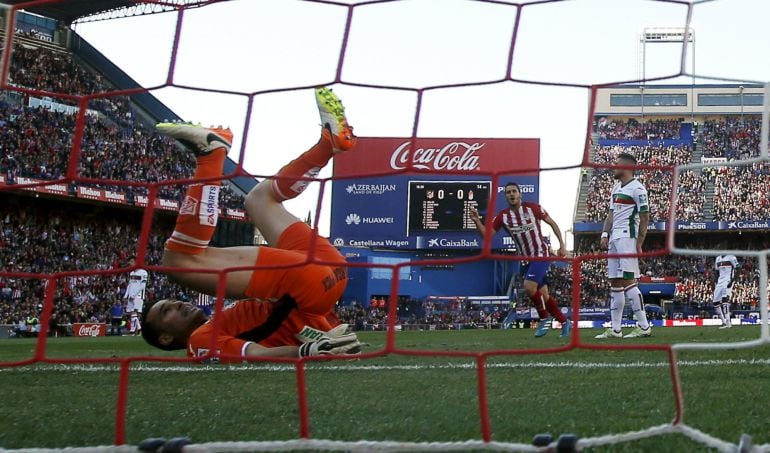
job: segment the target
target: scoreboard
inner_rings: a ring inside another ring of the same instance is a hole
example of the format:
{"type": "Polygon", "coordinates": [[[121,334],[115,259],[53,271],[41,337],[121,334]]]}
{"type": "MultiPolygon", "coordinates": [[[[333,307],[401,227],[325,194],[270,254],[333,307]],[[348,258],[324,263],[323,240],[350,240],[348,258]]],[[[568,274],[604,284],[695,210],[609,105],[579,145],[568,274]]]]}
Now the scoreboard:
{"type": "MultiPolygon", "coordinates": [[[[482,247],[482,239],[469,215],[473,209],[478,210],[484,221],[497,213],[488,211],[493,200],[495,212],[507,206],[504,194],[505,183],[513,181],[520,184],[524,201],[538,202],[539,176],[539,139],[425,138],[373,138],[359,137],[356,151],[335,155],[332,188],[330,238],[334,245],[390,249],[427,250],[475,249],[482,247]],[[493,184],[492,174],[498,175],[497,185],[493,184]]],[[[511,238],[501,233],[494,236],[492,248],[511,248],[511,238]]]]}
{"type": "Polygon", "coordinates": [[[483,213],[486,209],[492,183],[488,181],[410,181],[408,189],[408,225],[407,236],[415,232],[448,231],[476,231],[476,224],[472,221],[470,213],[473,208],[483,213]]]}

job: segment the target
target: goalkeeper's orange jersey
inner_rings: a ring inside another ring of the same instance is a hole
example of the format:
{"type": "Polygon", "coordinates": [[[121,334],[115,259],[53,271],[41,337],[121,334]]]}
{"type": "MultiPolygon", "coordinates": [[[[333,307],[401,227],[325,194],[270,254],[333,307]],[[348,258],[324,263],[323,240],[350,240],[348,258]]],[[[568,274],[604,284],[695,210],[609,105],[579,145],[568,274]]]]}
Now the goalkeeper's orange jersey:
{"type": "MultiPolygon", "coordinates": [[[[213,345],[220,354],[236,356],[228,359],[222,358],[222,362],[241,362],[249,343],[257,343],[266,347],[274,347],[301,344],[294,336],[306,326],[325,332],[339,324],[333,309],[336,302],[341,298],[347,283],[347,270],[344,257],[325,238],[317,237],[314,249],[316,259],[330,264],[306,264],[312,243],[313,232],[305,222],[296,222],[286,229],[279,239],[277,248],[261,246],[256,261],[258,268],[253,272],[245,295],[255,299],[241,301],[219,314],[221,327],[213,345]]],[[[188,342],[187,356],[198,357],[208,354],[212,344],[213,320],[210,320],[193,332],[188,342]]]]}
{"type": "MultiPolygon", "coordinates": [[[[339,323],[332,311],[325,316],[306,313],[298,309],[295,301],[288,296],[275,302],[248,300],[239,301],[219,314],[220,329],[215,341],[215,347],[220,354],[235,357],[222,357],[219,361],[223,363],[241,363],[246,354],[246,349],[249,344],[256,343],[266,347],[273,347],[289,345],[298,345],[302,343],[294,337],[306,326],[326,332],[339,323]]],[[[214,321],[212,318],[193,332],[188,341],[187,353],[189,357],[202,357],[210,352],[214,321]]]]}

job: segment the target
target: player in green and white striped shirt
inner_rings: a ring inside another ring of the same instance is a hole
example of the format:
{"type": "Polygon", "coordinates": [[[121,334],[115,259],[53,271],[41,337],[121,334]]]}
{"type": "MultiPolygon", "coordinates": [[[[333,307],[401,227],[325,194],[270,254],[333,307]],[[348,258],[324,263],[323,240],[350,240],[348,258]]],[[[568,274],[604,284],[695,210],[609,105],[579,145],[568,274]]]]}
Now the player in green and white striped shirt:
{"type": "MultiPolygon", "coordinates": [[[[603,232],[601,236],[601,247],[608,250],[608,254],[625,254],[642,253],[642,245],[645,239],[649,222],[649,208],[647,192],[643,184],[635,178],[633,169],[615,169],[613,175],[617,182],[613,188],[610,203],[610,209],[604,223],[603,232]]],[[[596,337],[601,339],[612,338],[622,338],[621,321],[626,298],[631,302],[638,325],[626,338],[651,337],[652,331],[645,312],[643,298],[636,281],[640,274],[638,257],[608,258],[608,275],[611,288],[611,327],[596,337]]],[[[616,165],[636,165],[636,157],[628,153],[619,153],[616,158],[616,165]]]]}

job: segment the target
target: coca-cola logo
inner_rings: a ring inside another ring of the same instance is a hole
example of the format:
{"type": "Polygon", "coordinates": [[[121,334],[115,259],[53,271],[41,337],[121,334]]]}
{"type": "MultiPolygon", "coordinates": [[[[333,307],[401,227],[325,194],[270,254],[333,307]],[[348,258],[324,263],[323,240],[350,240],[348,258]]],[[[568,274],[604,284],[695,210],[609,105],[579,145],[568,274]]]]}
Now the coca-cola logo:
{"type": "Polygon", "coordinates": [[[95,324],[89,325],[85,324],[80,326],[78,333],[79,336],[90,336],[95,337],[100,335],[100,326],[95,324]]]}
{"type": "Polygon", "coordinates": [[[475,153],[485,145],[477,142],[472,144],[461,142],[450,142],[440,148],[418,148],[411,152],[409,148],[410,142],[405,142],[395,149],[390,160],[391,169],[398,170],[408,168],[411,158],[412,166],[417,169],[430,170],[450,170],[473,171],[479,170],[479,156],[475,153]]]}

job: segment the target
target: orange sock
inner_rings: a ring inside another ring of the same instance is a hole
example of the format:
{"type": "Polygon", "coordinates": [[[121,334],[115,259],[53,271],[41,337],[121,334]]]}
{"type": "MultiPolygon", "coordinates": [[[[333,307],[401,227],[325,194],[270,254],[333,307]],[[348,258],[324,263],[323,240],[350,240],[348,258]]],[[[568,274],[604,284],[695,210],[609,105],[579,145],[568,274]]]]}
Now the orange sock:
{"type": "MultiPolygon", "coordinates": [[[[188,187],[185,198],[180,208],[176,223],[175,230],[165,244],[166,250],[193,255],[203,253],[207,247],[214,233],[218,217],[218,200],[221,181],[213,181],[193,184],[188,187]]],[[[207,155],[197,157],[197,164],[195,174],[196,178],[214,177],[222,175],[224,161],[228,152],[224,147],[216,150],[207,155]]]]}
{"type": "Polygon", "coordinates": [[[328,131],[324,129],[321,138],[318,143],[313,146],[299,157],[282,168],[276,175],[279,179],[273,179],[272,184],[273,192],[279,201],[285,201],[296,197],[304,191],[311,181],[298,178],[313,178],[317,176],[320,171],[329,161],[334,155],[330,136],[328,131]]]}

